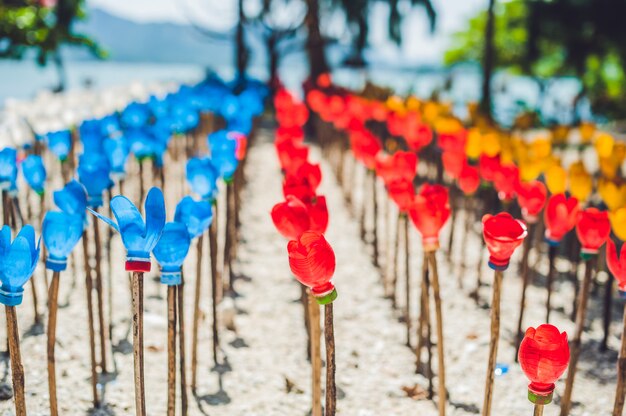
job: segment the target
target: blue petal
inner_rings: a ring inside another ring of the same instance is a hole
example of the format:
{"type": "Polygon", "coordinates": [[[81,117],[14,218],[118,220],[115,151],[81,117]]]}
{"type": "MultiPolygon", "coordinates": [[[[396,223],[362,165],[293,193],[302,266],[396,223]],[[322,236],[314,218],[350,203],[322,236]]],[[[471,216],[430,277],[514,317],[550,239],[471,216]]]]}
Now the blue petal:
{"type": "Polygon", "coordinates": [[[85,189],[79,182],[72,180],[71,182],[67,183],[63,189],[54,192],[53,196],[55,204],[64,212],[71,214],[77,214],[84,217],[86,213],[85,214],[87,203],[87,197],[85,189]]]}
{"type": "Polygon", "coordinates": [[[42,226],[42,234],[44,242],[50,256],[59,259],[66,259],[80,239],[83,231],[83,220],[81,216],[68,214],[63,212],[53,211],[46,212],[42,226]]]}
{"type": "Polygon", "coordinates": [[[148,193],[145,204],[146,223],[145,244],[146,251],[150,252],[156,245],[160,237],[164,227],[166,219],[165,203],[162,191],[158,188],[152,187],[148,193]]]}
{"type": "Polygon", "coordinates": [[[191,241],[189,234],[184,224],[173,222],[168,222],[164,227],[161,237],[158,242],[153,251],[156,259],[162,267],[180,267],[183,263],[188,253],[191,241]]]}
{"type": "Polygon", "coordinates": [[[11,230],[8,225],[4,225],[0,232],[0,270],[4,269],[1,264],[4,258],[10,247],[11,243],[11,230]]]}
{"type": "Polygon", "coordinates": [[[124,196],[117,196],[112,199],[110,206],[117,220],[118,228],[125,246],[129,250],[141,250],[145,247],[144,238],[146,231],[146,227],[143,219],[140,213],[133,203],[124,196]]]}

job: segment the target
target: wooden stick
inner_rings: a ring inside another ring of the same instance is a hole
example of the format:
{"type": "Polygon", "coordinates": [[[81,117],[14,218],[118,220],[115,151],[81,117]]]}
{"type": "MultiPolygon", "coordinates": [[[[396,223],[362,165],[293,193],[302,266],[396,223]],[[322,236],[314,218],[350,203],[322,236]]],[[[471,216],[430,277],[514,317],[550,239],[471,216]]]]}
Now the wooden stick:
{"type": "Polygon", "coordinates": [[[228,270],[229,275],[227,285],[225,282],[225,290],[228,292],[234,292],[233,283],[233,275],[231,267],[232,242],[233,234],[231,233],[232,223],[234,213],[233,198],[234,197],[233,190],[233,184],[228,182],[226,192],[226,225],[224,245],[223,264],[222,270],[224,274],[228,270]]]}
{"type": "MultiPolygon", "coordinates": [[[[107,328],[105,325],[104,310],[103,283],[101,263],[101,242],[99,226],[99,221],[95,220],[93,222],[93,227],[95,246],[95,271],[96,273],[95,286],[97,298],[99,334],[100,348],[100,365],[102,373],[108,373],[107,368],[107,359],[106,348],[107,334],[106,336],[107,328]]],[[[97,206],[93,211],[98,212],[97,206]]]]}
{"type": "Polygon", "coordinates": [[[380,268],[379,259],[379,252],[378,229],[378,200],[377,183],[377,179],[375,171],[371,170],[372,191],[373,209],[373,243],[372,241],[373,249],[373,264],[376,268],[380,268]]]}
{"type": "Polygon", "coordinates": [[[209,229],[209,239],[210,257],[211,263],[210,267],[211,273],[211,282],[213,322],[212,321],[214,364],[218,365],[217,356],[217,352],[219,345],[218,311],[217,306],[221,299],[221,294],[220,292],[222,288],[221,279],[218,269],[217,259],[218,251],[217,233],[218,221],[218,207],[216,203],[214,206],[214,214],[212,223],[209,229]]]}
{"type": "Polygon", "coordinates": [[[436,256],[436,252],[432,251],[428,256],[432,273],[432,278],[433,292],[435,304],[435,311],[437,323],[437,342],[438,364],[438,407],[440,416],[445,416],[447,397],[445,382],[445,370],[444,347],[443,322],[441,301],[436,256]]]}
{"type": "Polygon", "coordinates": [[[495,271],[494,276],[494,281],[491,311],[491,334],[486,382],[485,389],[485,393],[482,414],[484,416],[489,416],[491,413],[491,406],[493,394],[493,388],[496,362],[500,328],[500,306],[501,290],[503,275],[503,271],[495,271]]]}
{"type": "Polygon", "coordinates": [[[57,393],[56,384],[55,361],[55,352],[56,330],[58,303],[59,282],[60,272],[55,271],[52,276],[48,299],[49,309],[48,317],[47,340],[48,375],[48,383],[50,410],[51,416],[58,416],[57,393]]]}
{"type": "Polygon", "coordinates": [[[87,234],[85,230],[82,237],[83,254],[85,273],[86,290],[87,300],[88,323],[90,346],[91,378],[93,401],[93,405],[94,409],[100,407],[100,401],[98,395],[97,385],[98,379],[96,367],[95,337],[93,303],[92,297],[93,287],[93,283],[91,275],[91,269],[89,263],[89,256],[87,234]]]}
{"type": "Polygon", "coordinates": [[[320,309],[314,297],[309,293],[307,297],[308,301],[309,314],[310,318],[310,341],[311,357],[312,379],[312,416],[322,416],[322,410],[321,397],[322,393],[321,382],[321,369],[322,367],[320,345],[320,335],[321,331],[320,324],[320,309]]]}
{"type": "Polygon", "coordinates": [[[187,381],[186,376],[185,328],[184,309],[184,276],[181,270],[181,284],[176,287],[178,299],[177,298],[178,314],[179,351],[180,359],[179,357],[180,379],[182,416],[186,416],[188,411],[187,381]]]}
{"type": "Polygon", "coordinates": [[[199,307],[201,290],[202,270],[202,262],[203,234],[198,239],[196,244],[197,252],[196,275],[194,298],[194,308],[192,328],[192,340],[191,363],[191,378],[192,376],[191,385],[192,391],[196,391],[197,383],[197,365],[198,359],[197,352],[198,336],[200,313],[200,305],[199,307]]]}
{"type": "Polygon", "coordinates": [[[15,306],[5,306],[7,322],[7,334],[9,342],[9,349],[10,355],[14,398],[15,404],[16,416],[26,416],[25,390],[24,377],[24,370],[22,364],[19,342],[19,336],[18,323],[16,313],[15,306]]]}
{"type": "Polygon", "coordinates": [[[133,317],[133,347],[134,369],[135,392],[136,412],[137,416],[146,416],[145,403],[144,370],[143,343],[143,280],[144,274],[141,272],[132,272],[132,295],[133,317]]]}
{"type": "MultiPolygon", "coordinates": [[[[529,281],[529,270],[528,259],[531,245],[533,240],[532,236],[536,228],[535,224],[530,224],[527,238],[525,238],[523,245],[523,251],[521,263],[522,273],[522,287],[520,305],[520,309],[515,344],[515,354],[514,361],[518,362],[517,352],[523,338],[523,332],[522,328],[525,309],[526,292],[529,281]]],[[[555,252],[556,248],[550,245],[550,255],[553,256],[553,251],[555,252]]],[[[553,267],[553,260],[551,258],[550,267],[553,267]]]]}
{"type": "Polygon", "coordinates": [[[409,224],[408,215],[403,216],[404,226],[405,260],[405,308],[404,313],[406,321],[407,333],[406,331],[407,337],[406,345],[411,349],[411,325],[410,302],[410,291],[411,287],[410,274],[410,252],[409,229],[409,224]]]}
{"type": "Polygon", "coordinates": [[[366,167],[362,176],[363,180],[361,186],[363,190],[363,194],[361,200],[361,206],[359,222],[360,236],[361,240],[365,242],[366,240],[366,226],[365,221],[366,223],[367,203],[368,199],[367,194],[367,189],[368,189],[367,185],[368,171],[366,167]]]}
{"type": "Polygon", "coordinates": [[[561,407],[560,416],[565,416],[569,415],[571,406],[571,399],[573,390],[573,386],[577,368],[577,364],[580,354],[582,336],[584,329],[589,291],[591,283],[593,271],[593,258],[585,261],[585,272],[582,286],[579,292],[579,296],[576,320],[576,328],[574,337],[570,343],[570,362],[566,382],[564,393],[561,400],[561,407]]]}
{"type": "Polygon", "coordinates": [[[534,416],[542,416],[543,414],[544,405],[536,404],[535,403],[534,410],[534,416]]]}
{"type": "Polygon", "coordinates": [[[432,399],[433,393],[432,347],[431,326],[430,313],[430,306],[429,302],[430,298],[429,263],[427,253],[424,254],[422,269],[422,275],[420,299],[420,314],[418,324],[417,333],[418,337],[415,351],[416,357],[416,373],[421,373],[421,352],[424,347],[427,349],[427,366],[425,375],[428,380],[428,398],[432,399]]]}
{"type": "Polygon", "coordinates": [[[601,342],[600,349],[602,351],[607,351],[608,347],[608,339],[610,335],[610,324],[612,320],[612,310],[613,288],[613,283],[614,279],[610,271],[607,275],[607,279],[605,283],[604,301],[603,308],[603,338],[601,342]]]}
{"type": "MultiPolygon", "coordinates": [[[[113,311],[114,308],[113,303],[113,278],[112,255],[112,242],[114,231],[112,227],[107,227],[108,229],[106,246],[108,271],[107,280],[107,295],[108,317],[108,335],[109,345],[112,349],[114,344],[113,339],[114,326],[113,311]]],[[[108,188],[108,194],[109,218],[113,218],[112,210],[110,207],[110,202],[113,197],[112,192],[112,188],[108,188]]],[[[115,372],[117,372],[117,368],[114,355],[112,350],[111,355],[115,372]]]]}
{"type": "Polygon", "coordinates": [[[619,352],[618,365],[618,376],[614,406],[612,416],[622,416],[626,394],[626,307],[624,307],[623,326],[623,330],[621,338],[621,347],[619,352]]]}
{"type": "Polygon", "coordinates": [[[336,369],[335,360],[335,345],[334,334],[333,311],[333,303],[329,303],[325,305],[325,323],[324,327],[326,351],[326,387],[325,416],[335,416],[336,410],[336,394],[335,373],[336,369]]]}
{"type": "Polygon", "coordinates": [[[390,295],[393,309],[397,309],[397,291],[398,271],[399,249],[399,244],[401,224],[402,213],[399,213],[396,222],[396,231],[393,248],[393,256],[391,276],[391,291],[390,295]]]}
{"type": "Polygon", "coordinates": [[[138,205],[136,206],[141,206],[142,203],[144,199],[144,195],[145,191],[144,186],[144,169],[143,162],[144,161],[140,160],[138,161],[139,165],[139,198],[138,205]]]}
{"type": "Polygon", "coordinates": [[[549,269],[547,277],[547,288],[546,311],[546,323],[550,323],[551,305],[551,300],[552,290],[554,275],[556,271],[555,266],[556,253],[557,247],[551,245],[549,248],[549,269]]]}
{"type": "MultiPolygon", "coordinates": [[[[452,212],[450,220],[450,231],[446,256],[449,263],[451,262],[452,256],[453,247],[454,243],[455,227],[457,216],[456,201],[451,191],[449,200],[450,202],[450,208],[452,212]]],[[[451,190],[452,191],[452,187],[451,190]]]]}
{"type": "Polygon", "coordinates": [[[176,386],[176,286],[168,286],[167,291],[168,319],[168,341],[167,345],[168,357],[168,387],[167,416],[175,416],[176,386]]]}

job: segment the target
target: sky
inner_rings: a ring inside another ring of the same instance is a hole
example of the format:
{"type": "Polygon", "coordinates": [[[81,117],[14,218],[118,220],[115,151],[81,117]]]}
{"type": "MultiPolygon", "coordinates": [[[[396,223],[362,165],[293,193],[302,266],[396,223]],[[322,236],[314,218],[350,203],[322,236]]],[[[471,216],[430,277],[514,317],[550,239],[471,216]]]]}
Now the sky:
{"type": "MultiPolygon", "coordinates": [[[[374,46],[381,59],[392,59],[401,57],[408,61],[433,62],[440,61],[449,42],[451,34],[464,28],[468,19],[478,11],[486,8],[488,0],[433,0],[438,16],[436,35],[429,34],[426,16],[422,8],[415,8],[405,17],[403,29],[404,44],[400,50],[387,40],[384,19],[374,17],[371,26],[370,43],[374,46]]],[[[236,1],[212,0],[87,0],[89,7],[97,7],[119,16],[142,22],[169,21],[181,23],[188,23],[190,17],[199,23],[216,30],[229,28],[236,20],[236,1]]],[[[378,2],[370,16],[388,16],[388,7],[378,2]]]]}

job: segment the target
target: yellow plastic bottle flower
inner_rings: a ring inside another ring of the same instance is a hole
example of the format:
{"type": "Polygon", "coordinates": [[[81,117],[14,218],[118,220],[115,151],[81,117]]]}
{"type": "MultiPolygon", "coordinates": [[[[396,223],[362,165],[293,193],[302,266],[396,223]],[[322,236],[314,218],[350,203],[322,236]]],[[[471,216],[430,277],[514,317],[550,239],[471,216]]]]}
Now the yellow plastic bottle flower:
{"type": "Polygon", "coordinates": [[[545,172],[546,182],[547,186],[551,194],[559,194],[564,193],[566,189],[566,185],[567,173],[565,169],[560,165],[560,161],[556,160],[545,172]]]}
{"type": "Polygon", "coordinates": [[[482,149],[482,153],[490,157],[494,157],[502,151],[500,140],[500,135],[495,131],[490,131],[482,135],[482,143],[481,145],[482,149]]]}
{"type": "Polygon", "coordinates": [[[615,141],[613,137],[609,133],[602,133],[598,134],[594,142],[594,146],[599,157],[602,158],[608,158],[612,153],[615,141]]]}
{"type": "Polygon", "coordinates": [[[416,97],[412,95],[407,98],[406,103],[406,107],[408,111],[420,111],[422,104],[422,102],[416,97]]]}
{"type": "Polygon", "coordinates": [[[619,186],[612,181],[605,178],[601,178],[598,183],[598,191],[602,199],[611,212],[626,205],[626,184],[619,186]]]}
{"type": "Polygon", "coordinates": [[[615,235],[622,241],[626,241],[626,207],[622,207],[614,211],[609,211],[609,219],[611,223],[612,229],[615,235]]]}
{"type": "Polygon", "coordinates": [[[481,144],[482,136],[478,128],[469,128],[468,132],[465,151],[468,158],[471,159],[478,159],[481,153],[482,146],[481,144]]]}
{"type": "Polygon", "coordinates": [[[593,186],[593,181],[591,175],[586,170],[582,161],[578,161],[570,166],[569,173],[569,186],[571,194],[582,203],[587,200],[587,199],[591,193],[593,186]]]}
{"type": "Polygon", "coordinates": [[[618,169],[621,164],[613,157],[603,157],[599,159],[599,167],[603,177],[607,179],[612,180],[616,177],[618,169]]]}
{"type": "Polygon", "coordinates": [[[592,138],[593,138],[596,131],[596,128],[595,123],[589,122],[582,122],[579,127],[580,136],[582,144],[583,143],[587,143],[591,142],[592,138]]]}
{"type": "Polygon", "coordinates": [[[547,158],[551,154],[552,148],[551,142],[547,137],[538,138],[531,143],[531,151],[534,157],[539,158],[547,158]]]}
{"type": "Polygon", "coordinates": [[[567,141],[570,129],[568,126],[562,125],[558,125],[552,128],[552,143],[557,146],[564,145],[567,141]]]}

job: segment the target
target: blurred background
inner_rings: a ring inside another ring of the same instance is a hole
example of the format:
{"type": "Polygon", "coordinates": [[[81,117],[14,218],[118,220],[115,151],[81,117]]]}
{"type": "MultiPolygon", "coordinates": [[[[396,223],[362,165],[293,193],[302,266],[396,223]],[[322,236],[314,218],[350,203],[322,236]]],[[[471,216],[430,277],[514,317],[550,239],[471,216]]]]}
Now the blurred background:
{"type": "Polygon", "coordinates": [[[43,90],[59,91],[82,88],[99,88],[139,81],[197,82],[212,72],[226,78],[251,77],[299,89],[306,78],[331,70],[335,82],[353,88],[361,88],[367,80],[392,89],[399,94],[410,93],[452,101],[461,117],[468,102],[478,102],[502,124],[511,124],[518,113],[535,112],[543,124],[570,123],[593,118],[597,121],[620,120],[626,110],[624,67],[626,56],[626,26],[620,22],[626,11],[626,2],[615,0],[0,0],[0,107],[10,98],[28,99],[43,90]]]}

